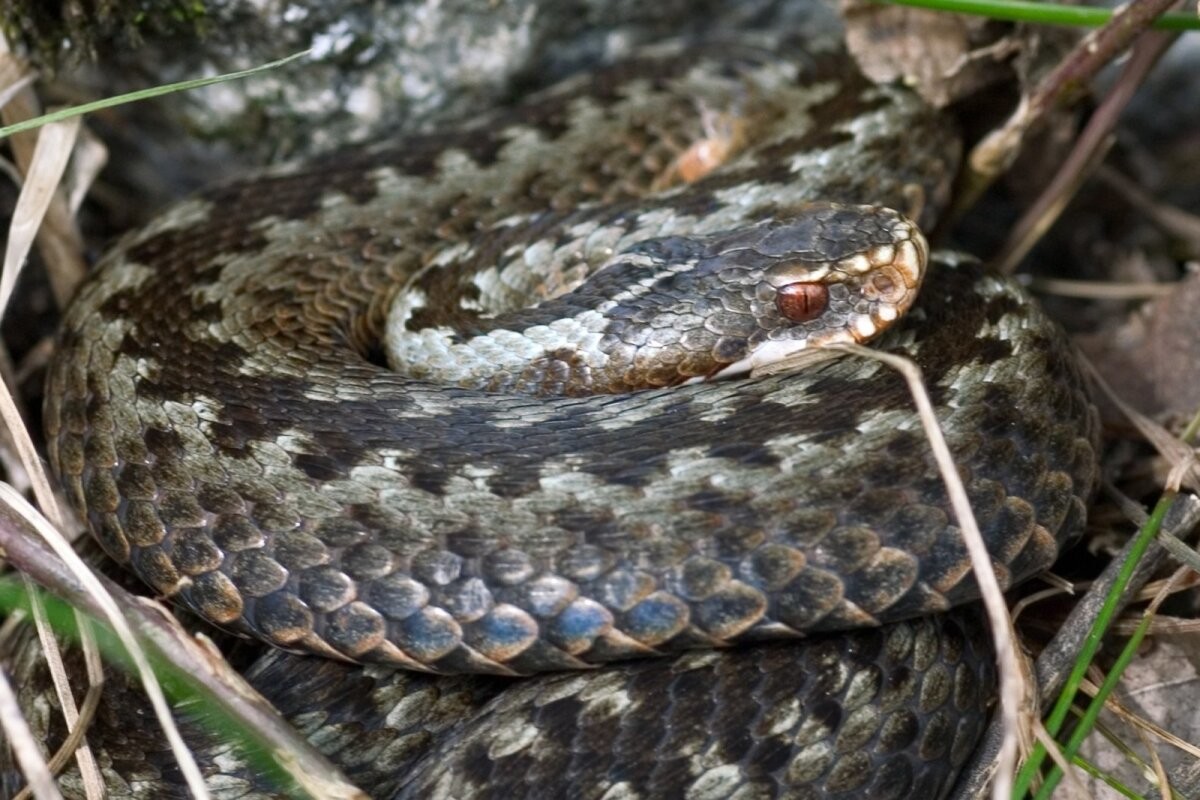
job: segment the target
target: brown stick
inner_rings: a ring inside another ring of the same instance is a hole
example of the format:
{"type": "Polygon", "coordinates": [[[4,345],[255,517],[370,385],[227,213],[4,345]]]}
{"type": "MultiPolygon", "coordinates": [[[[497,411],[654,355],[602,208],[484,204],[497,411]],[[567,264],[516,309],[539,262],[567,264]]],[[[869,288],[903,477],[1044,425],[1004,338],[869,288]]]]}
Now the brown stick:
{"type": "Polygon", "coordinates": [[[1131,56],[1120,77],[1088,122],[1069,155],[1041,195],[1016,224],[1004,246],[991,262],[992,268],[1003,274],[1011,274],[1029,250],[1058,217],[1078,188],[1101,162],[1111,143],[1111,133],[1120,115],[1146,76],[1177,37],[1176,33],[1152,31],[1148,33],[1135,45],[1131,56]]]}
{"type": "Polygon", "coordinates": [[[1102,27],[1088,33],[1051,73],[1044,78],[1028,97],[1024,98],[1005,124],[987,136],[972,151],[956,205],[958,214],[972,206],[994,179],[1011,165],[1029,131],[1042,123],[1051,110],[1077,101],[1095,75],[1122,52],[1163,13],[1176,4],[1179,0],[1134,0],[1116,11],[1110,21],[1102,27]]]}

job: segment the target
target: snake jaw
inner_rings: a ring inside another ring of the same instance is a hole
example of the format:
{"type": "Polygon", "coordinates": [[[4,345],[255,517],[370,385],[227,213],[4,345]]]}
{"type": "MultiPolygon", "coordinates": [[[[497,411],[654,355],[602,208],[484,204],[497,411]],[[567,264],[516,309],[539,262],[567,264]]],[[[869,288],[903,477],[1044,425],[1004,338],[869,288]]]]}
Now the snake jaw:
{"type": "MultiPolygon", "coordinates": [[[[811,338],[802,340],[785,340],[769,341],[755,349],[746,357],[729,364],[706,380],[720,380],[745,376],[753,376],[764,370],[770,371],[771,367],[788,361],[804,351],[809,350],[816,346],[840,342],[848,343],[855,340],[847,331],[834,331],[824,340],[818,343],[811,338]]],[[[701,382],[706,378],[694,378],[689,383],[701,382]]]]}

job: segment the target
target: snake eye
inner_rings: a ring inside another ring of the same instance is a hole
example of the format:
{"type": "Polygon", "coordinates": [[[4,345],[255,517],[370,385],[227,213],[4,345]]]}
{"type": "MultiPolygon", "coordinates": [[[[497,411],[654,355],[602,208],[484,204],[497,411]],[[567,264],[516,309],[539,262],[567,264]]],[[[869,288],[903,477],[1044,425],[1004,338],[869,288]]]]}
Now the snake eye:
{"type": "Polygon", "coordinates": [[[827,288],[824,284],[796,282],[777,288],[776,305],[781,315],[792,322],[801,323],[813,320],[826,309],[829,297],[827,288]]]}

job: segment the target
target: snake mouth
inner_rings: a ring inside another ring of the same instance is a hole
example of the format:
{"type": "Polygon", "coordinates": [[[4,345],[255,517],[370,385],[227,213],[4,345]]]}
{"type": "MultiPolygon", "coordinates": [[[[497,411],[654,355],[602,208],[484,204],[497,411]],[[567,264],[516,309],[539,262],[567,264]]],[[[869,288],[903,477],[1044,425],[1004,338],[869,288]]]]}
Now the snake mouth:
{"type": "Polygon", "coordinates": [[[780,365],[801,352],[837,342],[850,343],[855,339],[846,330],[832,331],[822,342],[815,342],[812,337],[806,339],[769,341],[756,348],[747,356],[729,364],[711,376],[691,379],[688,383],[695,383],[710,380],[721,380],[752,376],[758,371],[780,365]]]}

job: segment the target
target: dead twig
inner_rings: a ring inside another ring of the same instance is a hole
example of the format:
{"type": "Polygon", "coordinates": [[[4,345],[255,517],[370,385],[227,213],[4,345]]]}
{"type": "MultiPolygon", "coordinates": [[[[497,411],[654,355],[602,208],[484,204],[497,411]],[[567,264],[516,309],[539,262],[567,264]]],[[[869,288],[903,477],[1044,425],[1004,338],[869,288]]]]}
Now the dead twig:
{"type": "Polygon", "coordinates": [[[958,211],[971,207],[987,187],[1013,163],[1030,130],[1041,124],[1053,109],[1077,101],[1096,74],[1127,48],[1130,43],[1179,0],[1135,0],[1119,8],[1107,24],[1088,33],[1051,73],[1043,79],[1030,95],[1024,97],[1006,123],[983,139],[972,151],[956,205],[958,211]]]}
{"type": "Polygon", "coordinates": [[[24,775],[33,794],[39,800],[63,800],[49,769],[41,754],[22,714],[17,699],[7,675],[0,671],[0,725],[3,729],[24,775]]]}
{"type": "Polygon", "coordinates": [[[1025,212],[1012,230],[1005,244],[992,260],[991,267],[1003,274],[1011,274],[1022,259],[1058,217],[1087,177],[1097,168],[1113,141],[1112,132],[1120,115],[1146,76],[1177,37],[1175,33],[1155,31],[1145,34],[1137,43],[1118,80],[1091,117],[1067,158],[1038,198],[1025,212]]]}
{"type": "Polygon", "coordinates": [[[1096,177],[1116,190],[1114,197],[1122,198],[1163,231],[1186,242],[1196,255],[1200,258],[1200,216],[1186,212],[1171,205],[1159,201],[1152,197],[1137,184],[1113,167],[1102,165],[1096,170],[1096,177]]]}

